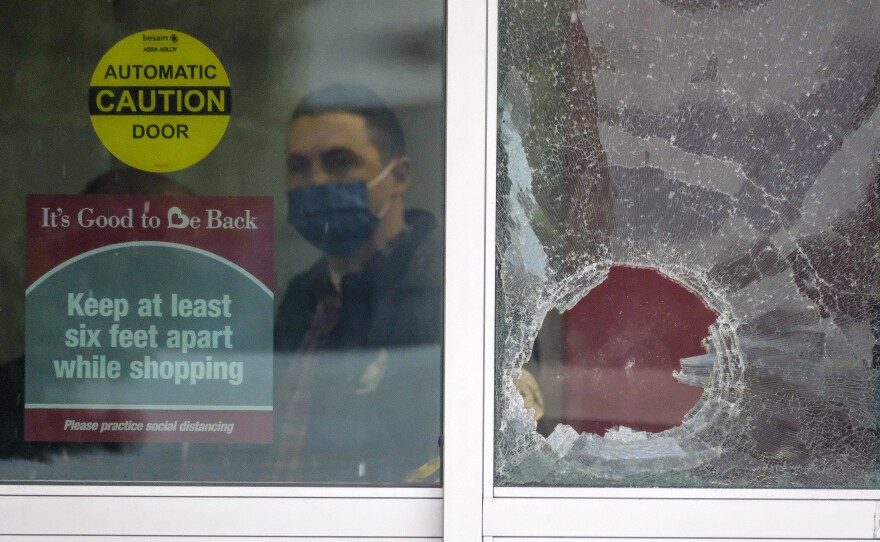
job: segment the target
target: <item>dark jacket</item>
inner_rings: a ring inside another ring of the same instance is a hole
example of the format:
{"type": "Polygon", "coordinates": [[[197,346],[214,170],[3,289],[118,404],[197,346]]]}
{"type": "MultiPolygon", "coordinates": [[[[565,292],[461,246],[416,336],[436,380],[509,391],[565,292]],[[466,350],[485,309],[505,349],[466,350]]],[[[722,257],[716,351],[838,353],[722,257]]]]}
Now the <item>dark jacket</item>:
{"type": "MultiPolygon", "coordinates": [[[[405,231],[359,271],[343,277],[341,289],[342,304],[339,321],[333,332],[322,340],[318,350],[332,350],[428,344],[440,343],[442,334],[442,305],[443,259],[440,233],[432,216],[422,211],[410,211],[405,215],[409,229],[405,231]]],[[[314,315],[317,303],[332,288],[326,260],[322,258],[309,270],[293,278],[290,282],[276,317],[274,338],[276,352],[296,351],[314,315]]]]}
{"type": "MultiPolygon", "coordinates": [[[[408,473],[440,455],[442,364],[441,360],[443,260],[440,233],[433,218],[425,212],[407,212],[407,229],[359,271],[343,277],[338,322],[318,343],[314,353],[296,353],[313,318],[318,301],[332,289],[325,259],[291,281],[277,315],[275,327],[276,365],[276,401],[292,390],[284,388],[287,374],[310,355],[313,365],[308,404],[308,424],[301,452],[301,471],[291,475],[291,481],[323,483],[402,483],[408,473]]],[[[275,418],[286,416],[281,408],[275,418]]],[[[287,420],[276,419],[276,427],[287,420]]]]}

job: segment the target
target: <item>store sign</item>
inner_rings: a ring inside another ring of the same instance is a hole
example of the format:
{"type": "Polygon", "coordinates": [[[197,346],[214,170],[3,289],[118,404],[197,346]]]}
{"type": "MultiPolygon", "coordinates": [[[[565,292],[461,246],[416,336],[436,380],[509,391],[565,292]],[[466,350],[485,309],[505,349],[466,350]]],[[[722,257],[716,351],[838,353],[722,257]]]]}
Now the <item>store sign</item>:
{"type": "Polygon", "coordinates": [[[231,95],[229,79],[220,61],[209,48],[193,37],[177,31],[158,29],[143,31],[127,37],[112,47],[99,62],[93,74],[89,90],[89,110],[93,126],[102,143],[121,161],[139,169],[155,172],[170,172],[191,166],[209,154],[220,141],[228,125],[231,109],[231,95]]]}
{"type": "Polygon", "coordinates": [[[272,198],[263,197],[78,196],[32,195],[27,200],[27,263],[25,391],[25,439],[29,441],[126,442],[269,442],[272,434],[272,198]]]}

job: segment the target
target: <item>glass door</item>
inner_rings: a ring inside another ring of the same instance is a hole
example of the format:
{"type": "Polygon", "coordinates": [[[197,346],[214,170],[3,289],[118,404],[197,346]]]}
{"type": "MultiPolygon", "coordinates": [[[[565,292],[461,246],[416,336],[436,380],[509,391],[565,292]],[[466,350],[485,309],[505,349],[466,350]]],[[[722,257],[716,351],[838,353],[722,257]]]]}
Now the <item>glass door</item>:
{"type": "Polygon", "coordinates": [[[446,171],[455,171],[458,185],[482,186],[483,171],[457,165],[469,155],[485,156],[462,112],[473,113],[472,87],[447,82],[485,78],[484,55],[472,55],[487,13],[476,3],[385,0],[367,3],[327,1],[239,2],[95,2],[67,6],[48,2],[10,2],[1,56],[7,79],[3,183],[10,200],[3,218],[3,438],[1,459],[3,535],[268,536],[433,539],[442,537],[443,427],[444,360],[466,344],[449,300],[475,282],[456,267],[470,247],[450,248],[465,231],[446,227],[445,215],[468,196],[445,184],[446,171]]]}

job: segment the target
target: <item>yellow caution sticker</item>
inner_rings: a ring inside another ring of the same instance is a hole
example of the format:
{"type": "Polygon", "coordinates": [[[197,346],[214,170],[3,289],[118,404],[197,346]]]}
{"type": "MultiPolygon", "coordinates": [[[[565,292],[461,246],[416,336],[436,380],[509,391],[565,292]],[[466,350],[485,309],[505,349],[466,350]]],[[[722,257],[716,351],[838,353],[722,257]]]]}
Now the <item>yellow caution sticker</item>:
{"type": "Polygon", "coordinates": [[[122,162],[139,169],[154,172],[171,172],[191,166],[209,154],[221,140],[228,125],[231,109],[231,95],[229,79],[217,56],[206,46],[192,36],[174,30],[154,29],[130,35],[113,46],[102,58],[92,76],[89,91],[89,113],[96,133],[107,149],[122,162]]]}

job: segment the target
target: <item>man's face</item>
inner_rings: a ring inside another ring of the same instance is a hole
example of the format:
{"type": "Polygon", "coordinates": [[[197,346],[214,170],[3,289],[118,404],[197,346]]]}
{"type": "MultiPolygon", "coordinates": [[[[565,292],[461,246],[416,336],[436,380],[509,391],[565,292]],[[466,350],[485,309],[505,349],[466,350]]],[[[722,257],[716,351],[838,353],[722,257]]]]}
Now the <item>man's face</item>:
{"type": "MultiPolygon", "coordinates": [[[[342,112],[300,116],[289,125],[287,141],[287,186],[291,188],[335,182],[371,181],[381,172],[384,166],[378,149],[370,139],[365,119],[358,115],[342,112]]],[[[371,210],[378,214],[392,195],[393,182],[389,178],[372,186],[369,192],[371,210]]]]}

